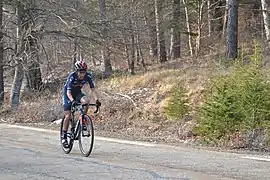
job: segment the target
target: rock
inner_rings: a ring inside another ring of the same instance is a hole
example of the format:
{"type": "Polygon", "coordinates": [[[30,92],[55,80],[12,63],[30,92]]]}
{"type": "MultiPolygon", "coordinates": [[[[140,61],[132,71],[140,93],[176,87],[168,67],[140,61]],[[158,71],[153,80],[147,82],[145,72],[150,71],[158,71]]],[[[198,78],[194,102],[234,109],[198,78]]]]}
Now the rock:
{"type": "Polygon", "coordinates": [[[246,147],[250,148],[251,149],[257,149],[261,150],[262,149],[269,148],[268,146],[267,148],[268,135],[267,129],[255,129],[251,131],[250,131],[244,135],[244,140],[246,147]]]}

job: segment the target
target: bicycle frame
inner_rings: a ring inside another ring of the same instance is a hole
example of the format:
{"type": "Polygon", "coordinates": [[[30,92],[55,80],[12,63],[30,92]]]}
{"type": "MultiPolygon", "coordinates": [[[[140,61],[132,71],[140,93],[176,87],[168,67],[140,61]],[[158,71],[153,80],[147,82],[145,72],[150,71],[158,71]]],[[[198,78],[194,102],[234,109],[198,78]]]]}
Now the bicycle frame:
{"type": "Polygon", "coordinates": [[[93,113],[97,113],[99,109],[99,107],[95,104],[83,104],[79,103],[77,106],[73,107],[72,106],[71,113],[71,132],[73,133],[70,138],[73,140],[78,140],[79,132],[82,128],[82,121],[81,121],[84,117],[85,113],[83,108],[88,105],[89,106],[95,106],[96,108],[95,112],[93,113]],[[77,111],[79,111],[80,115],[82,117],[80,120],[79,119],[75,125],[75,120],[74,115],[75,117],[74,113],[77,111]]]}

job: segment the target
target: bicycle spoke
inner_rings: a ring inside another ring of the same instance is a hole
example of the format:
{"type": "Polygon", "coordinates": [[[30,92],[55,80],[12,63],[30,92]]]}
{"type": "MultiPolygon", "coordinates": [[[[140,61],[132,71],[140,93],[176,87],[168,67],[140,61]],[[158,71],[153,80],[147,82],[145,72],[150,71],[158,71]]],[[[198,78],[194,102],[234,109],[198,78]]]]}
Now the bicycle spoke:
{"type": "MultiPolygon", "coordinates": [[[[68,148],[65,148],[61,141],[61,146],[64,152],[67,154],[72,150],[73,144],[75,140],[79,140],[79,147],[82,154],[87,157],[91,154],[93,148],[94,140],[94,131],[93,124],[91,119],[88,115],[84,114],[84,110],[83,109],[84,105],[80,104],[79,103],[76,107],[72,107],[71,111],[72,115],[72,119],[69,125],[70,130],[68,131],[67,135],[69,146],[68,148]],[[76,111],[79,111],[80,115],[84,116],[86,118],[86,122],[85,124],[87,128],[84,130],[81,126],[80,120],[73,124],[74,120],[74,116],[73,116],[76,111]],[[70,127],[73,125],[73,128],[70,127]]],[[[88,104],[88,105],[97,107],[94,113],[98,113],[99,108],[100,107],[95,104],[88,104]]],[[[63,127],[63,119],[61,123],[60,134],[60,139],[61,139],[63,127]]]]}
{"type": "Polygon", "coordinates": [[[94,131],[92,121],[89,116],[85,115],[85,118],[88,123],[85,123],[87,130],[83,130],[81,129],[79,140],[79,146],[81,151],[84,156],[89,156],[92,150],[94,141],[94,131]]]}

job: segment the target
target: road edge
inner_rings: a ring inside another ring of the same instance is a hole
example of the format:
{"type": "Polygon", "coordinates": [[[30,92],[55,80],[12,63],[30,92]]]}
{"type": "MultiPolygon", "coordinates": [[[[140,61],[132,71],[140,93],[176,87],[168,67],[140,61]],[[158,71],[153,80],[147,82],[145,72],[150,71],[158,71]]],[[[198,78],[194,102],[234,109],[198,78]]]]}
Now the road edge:
{"type": "MultiPolygon", "coordinates": [[[[155,147],[156,145],[157,144],[147,143],[136,141],[124,140],[120,139],[112,138],[97,136],[95,136],[95,138],[96,140],[112,142],[124,144],[128,144],[142,146],[151,147],[155,147]]],[[[4,126],[14,128],[25,129],[35,131],[43,132],[56,133],[60,133],[56,130],[55,130],[40,128],[27,126],[17,125],[12,124],[0,123],[0,126],[4,126]]]]}
{"type": "MultiPolygon", "coordinates": [[[[187,149],[191,148],[194,150],[200,151],[204,151],[220,153],[226,153],[231,154],[242,155],[242,158],[247,159],[251,159],[255,157],[250,158],[248,157],[255,156],[268,157],[270,153],[265,152],[261,152],[245,150],[238,151],[234,150],[230,150],[214,149],[205,147],[200,147],[194,146],[196,147],[186,145],[182,146],[172,145],[173,144],[151,143],[133,140],[129,140],[114,138],[99,136],[96,135],[95,138],[97,140],[111,142],[123,144],[126,144],[139,146],[150,147],[154,147],[158,148],[159,147],[163,148],[165,147],[170,149],[174,148],[181,149],[187,149]]],[[[11,124],[10,124],[6,122],[0,122],[0,126],[4,126],[14,128],[28,129],[29,130],[44,132],[56,133],[60,133],[56,130],[55,130],[48,128],[48,129],[40,127],[34,127],[25,125],[11,124]]]]}

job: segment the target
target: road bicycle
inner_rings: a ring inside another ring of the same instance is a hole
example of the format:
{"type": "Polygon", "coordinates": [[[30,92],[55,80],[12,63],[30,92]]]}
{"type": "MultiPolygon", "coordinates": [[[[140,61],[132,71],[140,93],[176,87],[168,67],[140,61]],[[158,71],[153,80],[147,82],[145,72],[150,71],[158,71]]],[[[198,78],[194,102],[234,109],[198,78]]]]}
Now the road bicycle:
{"type": "MultiPolygon", "coordinates": [[[[94,140],[94,131],[92,118],[84,112],[84,108],[87,104],[85,104],[77,103],[77,105],[71,108],[71,119],[69,123],[69,129],[67,133],[67,137],[69,146],[66,148],[61,144],[62,149],[64,153],[69,154],[71,151],[73,147],[74,141],[77,140],[79,141],[79,147],[82,154],[86,157],[88,157],[91,153],[93,148],[94,140]],[[89,144],[86,148],[88,149],[84,149],[83,144],[83,139],[88,139],[90,142],[90,146],[89,144]],[[75,112],[79,112],[79,119],[75,121],[75,112]]],[[[65,116],[64,116],[61,122],[60,135],[60,141],[62,140],[64,120],[65,116]]],[[[93,112],[96,113],[99,111],[99,107],[95,104],[88,104],[89,106],[95,106],[96,108],[97,109],[93,112]]]]}

